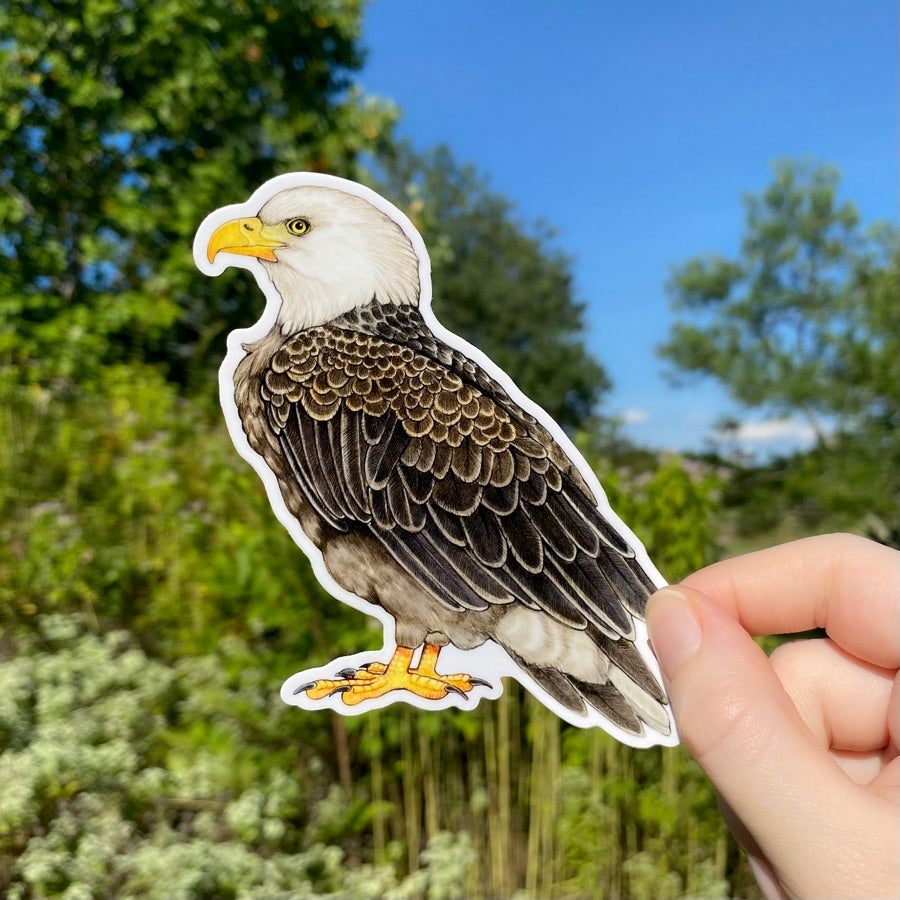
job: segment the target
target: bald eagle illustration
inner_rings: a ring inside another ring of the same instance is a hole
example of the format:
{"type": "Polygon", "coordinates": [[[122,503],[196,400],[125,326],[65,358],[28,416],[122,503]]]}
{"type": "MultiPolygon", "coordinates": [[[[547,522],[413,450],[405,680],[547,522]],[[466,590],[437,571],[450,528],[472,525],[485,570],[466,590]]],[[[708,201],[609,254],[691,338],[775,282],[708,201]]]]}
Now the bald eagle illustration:
{"type": "Polygon", "coordinates": [[[382,197],[355,183],[330,176],[295,173],[268,181],[246,203],[216,211],[199,228],[194,250],[199,268],[212,276],[235,264],[253,272],[268,301],[265,313],[253,328],[233,333],[220,375],[221,400],[235,445],[264,478],[275,512],[312,559],[318,575],[330,592],[380,618],[385,628],[384,659],[354,657],[349,666],[290,678],[282,693],[290,702],[355,711],[403,699],[420,706],[471,706],[479,696],[497,696],[499,677],[513,675],[555,712],[577,725],[600,725],[621,739],[639,746],[677,741],[673,721],[647,640],[643,616],[647,597],[663,582],[638,542],[612,513],[595,478],[554,421],[517,391],[510,379],[481,353],[441,327],[430,311],[430,266],[424,244],[411,222],[382,197]],[[458,666],[479,663],[484,669],[441,675],[448,657],[458,666]]]}

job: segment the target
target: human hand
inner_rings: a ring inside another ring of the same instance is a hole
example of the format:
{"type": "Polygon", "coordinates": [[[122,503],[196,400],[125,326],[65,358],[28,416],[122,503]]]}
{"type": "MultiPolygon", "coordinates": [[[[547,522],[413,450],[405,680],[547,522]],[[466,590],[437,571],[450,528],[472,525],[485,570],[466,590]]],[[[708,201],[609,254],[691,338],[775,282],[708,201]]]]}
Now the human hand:
{"type": "Polygon", "coordinates": [[[829,535],[794,542],[712,565],[657,593],[647,606],[647,623],[684,743],[716,786],[726,821],[747,853],[757,880],[766,898],[900,897],[900,552],[852,535],[829,535]],[[767,657],[750,636],[804,631],[824,627],[829,638],[789,641],[767,657]]]}

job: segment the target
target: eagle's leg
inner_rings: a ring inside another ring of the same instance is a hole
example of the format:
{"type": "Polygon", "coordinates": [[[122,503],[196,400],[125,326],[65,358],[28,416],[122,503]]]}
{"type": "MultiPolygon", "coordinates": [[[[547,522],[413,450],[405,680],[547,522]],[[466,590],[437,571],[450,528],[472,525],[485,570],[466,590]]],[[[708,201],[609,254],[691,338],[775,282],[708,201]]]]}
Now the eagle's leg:
{"type": "Polygon", "coordinates": [[[418,666],[412,667],[415,648],[398,646],[388,664],[373,663],[344,678],[317,681],[302,688],[310,699],[322,699],[335,693],[341,693],[343,702],[348,705],[354,705],[379,697],[394,690],[406,690],[424,699],[437,701],[452,692],[464,696],[475,686],[489,684],[479,679],[462,674],[444,676],[437,673],[434,667],[441,648],[426,643],[418,666]]]}
{"type": "Polygon", "coordinates": [[[490,686],[489,682],[466,674],[440,675],[436,670],[436,665],[441,647],[426,643],[423,648],[422,654],[417,667],[411,671],[421,675],[438,679],[465,693],[475,686],[490,686]]]}

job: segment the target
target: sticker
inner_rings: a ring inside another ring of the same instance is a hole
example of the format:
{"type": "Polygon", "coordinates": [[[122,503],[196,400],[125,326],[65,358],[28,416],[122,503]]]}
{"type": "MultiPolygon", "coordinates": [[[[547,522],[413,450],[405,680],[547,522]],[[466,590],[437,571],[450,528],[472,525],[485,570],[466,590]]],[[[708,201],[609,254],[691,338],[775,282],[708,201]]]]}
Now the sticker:
{"type": "Polygon", "coordinates": [[[267,181],[246,202],[218,209],[203,221],[193,242],[196,266],[210,277],[233,265],[251,271],[267,302],[256,324],[230,333],[219,379],[221,404],[233,443],[264,481],[273,511],[311,561],[317,578],[335,598],[379,620],[385,637],[382,651],[349,655],[288,677],[281,690],[285,703],[354,714],[402,700],[424,709],[472,708],[482,699],[499,697],[503,678],[512,677],[561,718],[580,727],[598,726],[634,747],[678,743],[676,730],[642,616],[648,595],[665,583],[637,539],[611,509],[592,471],[554,420],[520,392],[507,375],[477,349],[441,326],[431,311],[430,261],[423,241],[410,220],[392,204],[363,185],[323,174],[291,173],[267,181]]]}

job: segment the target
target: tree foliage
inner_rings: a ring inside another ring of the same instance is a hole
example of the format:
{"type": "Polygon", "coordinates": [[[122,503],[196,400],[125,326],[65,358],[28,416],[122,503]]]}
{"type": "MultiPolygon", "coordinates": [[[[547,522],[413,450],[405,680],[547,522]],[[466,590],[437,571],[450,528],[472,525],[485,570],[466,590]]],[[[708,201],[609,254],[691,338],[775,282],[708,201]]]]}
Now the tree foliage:
{"type": "Polygon", "coordinates": [[[675,268],[669,287],[678,319],[660,352],[680,374],[715,377],[742,404],[785,416],[802,415],[813,427],[817,440],[813,449],[740,473],[725,500],[745,510],[744,528],[768,530],[776,520],[790,514],[803,532],[830,527],[865,527],[868,515],[894,522],[900,490],[900,330],[897,326],[897,285],[900,280],[900,239],[895,228],[883,222],[864,230],[853,203],[838,199],[839,174],[831,167],[785,160],[775,166],[773,183],[759,196],[747,196],[745,230],[739,258],[694,258],[675,268]]]}
{"type": "Polygon", "coordinates": [[[363,61],[358,42],[361,13],[360,0],[289,2],[285,0],[214,0],[198,5],[176,0],[124,4],[102,0],[59,2],[0,3],[0,80],[5,112],[0,121],[0,310],[4,323],[0,352],[36,381],[51,375],[82,378],[102,361],[144,359],[162,362],[176,378],[209,365],[217,355],[210,350],[234,324],[255,320],[259,305],[254,286],[236,279],[226,292],[195,272],[189,247],[198,222],[214,207],[242,200],[264,179],[283,171],[311,169],[354,175],[358,154],[374,149],[387,133],[394,114],[389,106],[361,96],[348,79],[363,61]]]}
{"type": "Polygon", "coordinates": [[[660,353],[682,372],[714,376],[743,404],[766,407],[777,414],[803,412],[813,423],[824,441],[827,419],[834,417],[851,428],[862,418],[896,413],[898,342],[891,291],[885,289],[892,278],[889,270],[897,265],[897,235],[884,225],[863,234],[854,204],[838,200],[838,173],[833,168],[785,161],[775,165],[773,183],[759,196],[745,197],[746,220],[740,259],[695,258],[675,268],[669,287],[675,310],[686,317],[677,321],[660,353]]]}

